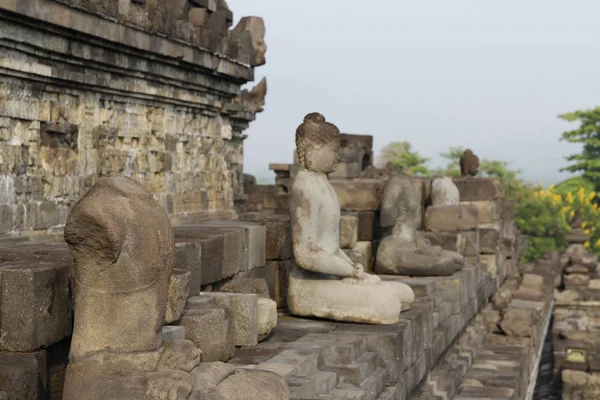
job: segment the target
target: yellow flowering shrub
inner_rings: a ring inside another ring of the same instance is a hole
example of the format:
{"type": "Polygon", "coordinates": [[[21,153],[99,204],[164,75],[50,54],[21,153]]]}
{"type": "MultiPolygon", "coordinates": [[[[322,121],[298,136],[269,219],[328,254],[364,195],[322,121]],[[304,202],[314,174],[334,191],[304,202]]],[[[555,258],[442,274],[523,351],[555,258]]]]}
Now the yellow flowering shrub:
{"type": "Polygon", "coordinates": [[[571,192],[564,194],[557,192],[553,184],[546,189],[539,187],[521,187],[519,196],[515,196],[516,200],[515,215],[515,223],[519,230],[528,237],[529,247],[524,256],[525,261],[537,259],[543,252],[553,250],[563,251],[567,245],[564,237],[571,231],[570,222],[577,211],[583,222],[582,228],[585,234],[590,236],[590,240],[584,246],[600,255],[600,210],[596,202],[596,193],[580,187],[575,193],[571,192]]]}

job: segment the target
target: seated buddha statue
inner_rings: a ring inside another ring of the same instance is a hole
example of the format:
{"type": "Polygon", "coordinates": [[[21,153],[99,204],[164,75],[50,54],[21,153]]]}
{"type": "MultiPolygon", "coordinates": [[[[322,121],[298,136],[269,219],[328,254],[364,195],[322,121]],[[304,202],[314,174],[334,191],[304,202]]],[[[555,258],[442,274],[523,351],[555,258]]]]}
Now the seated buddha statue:
{"type": "Polygon", "coordinates": [[[464,267],[464,258],[461,254],[443,249],[439,246],[433,246],[419,229],[421,224],[421,209],[420,198],[409,177],[405,175],[392,175],[384,187],[381,202],[380,224],[383,238],[380,243],[376,255],[375,272],[383,274],[418,276],[444,276],[451,275],[464,267]]]}
{"type": "Polygon", "coordinates": [[[374,324],[393,324],[398,322],[401,311],[410,308],[414,299],[414,293],[408,285],[398,282],[383,282],[378,276],[367,273],[361,264],[355,263],[340,249],[339,236],[340,210],[339,200],[326,175],[334,171],[339,161],[340,131],[336,126],[330,123],[319,113],[310,113],[296,131],[297,154],[300,168],[290,192],[290,210],[293,248],[295,263],[290,274],[287,301],[289,310],[293,315],[316,317],[339,321],[374,324]]]}

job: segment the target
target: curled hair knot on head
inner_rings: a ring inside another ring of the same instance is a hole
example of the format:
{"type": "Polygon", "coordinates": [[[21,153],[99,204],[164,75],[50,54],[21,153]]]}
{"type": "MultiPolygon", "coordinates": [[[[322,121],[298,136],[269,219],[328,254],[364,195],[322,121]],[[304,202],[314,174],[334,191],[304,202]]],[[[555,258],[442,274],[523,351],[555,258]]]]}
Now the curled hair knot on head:
{"type": "Polygon", "coordinates": [[[334,124],[327,122],[324,116],[317,112],[307,114],[304,118],[304,122],[298,126],[295,137],[298,159],[301,166],[305,166],[306,154],[307,147],[311,144],[325,144],[340,137],[340,131],[334,124]]]}

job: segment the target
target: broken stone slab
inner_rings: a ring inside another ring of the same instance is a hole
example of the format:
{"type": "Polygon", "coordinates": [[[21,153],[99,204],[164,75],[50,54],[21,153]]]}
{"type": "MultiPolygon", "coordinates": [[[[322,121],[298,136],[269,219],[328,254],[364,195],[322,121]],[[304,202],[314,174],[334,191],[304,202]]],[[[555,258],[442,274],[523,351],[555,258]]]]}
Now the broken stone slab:
{"type": "Polygon", "coordinates": [[[169,324],[180,319],[185,307],[187,299],[189,295],[189,281],[191,273],[185,270],[174,270],[169,282],[168,295],[165,317],[165,324],[169,324]]]}
{"type": "Polygon", "coordinates": [[[425,220],[425,229],[433,232],[451,232],[475,229],[478,227],[478,212],[476,207],[472,205],[462,204],[457,205],[430,206],[426,209],[425,220]]]}
{"type": "Polygon", "coordinates": [[[217,227],[192,226],[174,228],[175,237],[177,242],[185,240],[188,241],[199,241],[202,247],[201,256],[202,263],[201,272],[201,281],[203,285],[213,283],[223,279],[234,275],[239,272],[243,263],[244,251],[244,239],[243,234],[240,230],[217,227]]]}
{"type": "Polygon", "coordinates": [[[358,239],[358,217],[354,216],[340,216],[340,248],[345,249],[352,249],[356,246],[358,239]]]}
{"type": "Polygon", "coordinates": [[[254,294],[230,293],[215,292],[211,293],[201,293],[199,297],[209,298],[219,307],[223,307],[227,309],[230,320],[230,328],[232,331],[233,339],[235,346],[252,346],[258,344],[258,321],[259,317],[258,302],[258,296],[254,294]]]}
{"type": "Polygon", "coordinates": [[[521,307],[509,306],[505,311],[502,320],[499,325],[505,334],[509,336],[526,337],[535,337],[538,330],[537,326],[541,316],[537,310],[527,307],[521,307]]]}
{"type": "Polygon", "coordinates": [[[459,178],[455,178],[454,182],[459,191],[461,201],[482,201],[498,199],[505,197],[505,185],[501,180],[494,178],[482,178],[463,177],[459,178]]]}
{"type": "Polygon", "coordinates": [[[225,227],[243,229],[245,236],[245,240],[244,261],[240,271],[246,271],[265,266],[266,262],[266,226],[259,223],[244,221],[216,220],[208,221],[201,224],[203,226],[225,227]]]}
{"type": "Polygon", "coordinates": [[[264,279],[254,278],[237,278],[220,287],[221,292],[249,294],[256,294],[258,297],[258,319],[257,334],[259,342],[268,337],[277,324],[277,304],[269,296],[269,289],[264,279]]]}
{"type": "Polygon", "coordinates": [[[225,362],[233,357],[235,350],[235,343],[233,333],[233,329],[230,328],[230,312],[224,307],[215,307],[211,308],[191,308],[185,311],[181,319],[180,325],[185,328],[185,338],[193,343],[198,348],[202,351],[202,362],[219,361],[225,362]]]}
{"type": "Polygon", "coordinates": [[[72,261],[40,260],[24,260],[20,261],[0,263],[0,350],[23,352],[31,352],[58,342],[71,334],[71,305],[69,293],[69,278],[72,261]]]}
{"type": "Polygon", "coordinates": [[[359,179],[349,180],[331,180],[330,182],[336,193],[340,203],[340,209],[343,211],[374,211],[379,207],[381,196],[385,182],[380,180],[372,179],[359,179]]]}
{"type": "MultiPolygon", "coordinates": [[[[176,246],[180,243],[197,243],[200,247],[200,281],[202,285],[212,284],[225,278],[223,274],[224,235],[187,234],[184,236],[179,236],[176,227],[174,230],[176,246]]],[[[195,263],[186,267],[179,263],[177,267],[193,272],[197,267],[195,258],[197,247],[182,244],[179,248],[182,259],[186,261],[192,261],[195,263]],[[187,253],[184,257],[183,252],[187,253]]],[[[196,287],[190,289],[191,294],[195,293],[196,287]]],[[[194,280],[194,287],[197,280],[194,280]]]]}

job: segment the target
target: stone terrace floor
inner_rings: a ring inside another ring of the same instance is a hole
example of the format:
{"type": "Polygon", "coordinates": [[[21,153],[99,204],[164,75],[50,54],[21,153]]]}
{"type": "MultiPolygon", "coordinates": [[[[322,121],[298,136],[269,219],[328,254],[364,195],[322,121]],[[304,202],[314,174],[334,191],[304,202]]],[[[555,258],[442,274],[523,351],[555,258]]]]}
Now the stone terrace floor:
{"type": "MultiPolygon", "coordinates": [[[[358,399],[362,400],[381,399],[517,399],[524,398],[536,351],[529,338],[510,337],[499,334],[486,324],[484,312],[490,308],[488,301],[498,287],[498,281],[491,279],[484,266],[465,268],[452,276],[415,278],[383,276],[385,280],[400,280],[412,286],[417,298],[411,309],[402,313],[399,324],[387,326],[343,323],[297,318],[282,314],[275,329],[269,338],[255,346],[238,348],[230,362],[238,367],[268,370],[281,374],[287,381],[293,399],[358,399]]],[[[59,314],[69,309],[68,275],[73,261],[61,236],[0,241],[0,269],[3,279],[0,301],[3,324],[15,323],[20,319],[20,329],[12,329],[12,337],[3,337],[0,344],[4,351],[26,352],[41,348],[70,336],[71,320],[59,314]],[[43,319],[37,313],[43,303],[45,307],[43,319]],[[24,288],[17,293],[13,287],[24,288]],[[29,282],[25,286],[17,282],[29,282]]],[[[549,312],[548,303],[517,300],[517,307],[531,307],[549,312]]]]}

